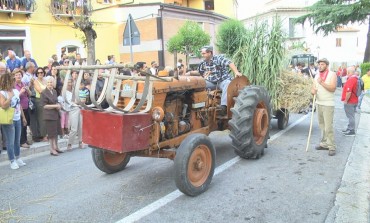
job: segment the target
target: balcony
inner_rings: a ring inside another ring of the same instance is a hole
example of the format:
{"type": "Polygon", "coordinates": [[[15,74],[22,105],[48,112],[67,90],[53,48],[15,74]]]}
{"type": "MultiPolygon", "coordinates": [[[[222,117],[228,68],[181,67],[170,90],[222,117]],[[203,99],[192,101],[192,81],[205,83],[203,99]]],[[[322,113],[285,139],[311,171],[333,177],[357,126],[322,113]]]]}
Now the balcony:
{"type": "Polygon", "coordinates": [[[87,15],[90,16],[91,6],[86,0],[52,0],[51,3],[50,8],[53,15],[58,18],[67,18],[72,19],[75,17],[79,17],[83,15],[87,15]]]}
{"type": "Polygon", "coordinates": [[[34,13],[36,2],[35,0],[0,0],[0,13],[7,13],[10,18],[14,16],[14,14],[22,14],[27,16],[28,19],[30,17],[32,13],[34,13]]]}

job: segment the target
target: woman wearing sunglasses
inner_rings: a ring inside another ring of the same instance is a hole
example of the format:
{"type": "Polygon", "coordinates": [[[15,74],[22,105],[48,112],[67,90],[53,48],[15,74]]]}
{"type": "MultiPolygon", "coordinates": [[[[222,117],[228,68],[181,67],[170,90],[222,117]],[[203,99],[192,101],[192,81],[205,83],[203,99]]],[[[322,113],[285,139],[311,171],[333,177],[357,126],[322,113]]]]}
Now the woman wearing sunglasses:
{"type": "MultiPolygon", "coordinates": [[[[35,102],[36,110],[34,120],[36,124],[36,127],[32,133],[33,133],[34,140],[39,141],[41,138],[45,143],[47,140],[46,135],[46,131],[43,120],[43,107],[41,104],[40,98],[41,96],[41,92],[46,88],[45,73],[44,69],[40,67],[39,66],[36,70],[36,76],[37,78],[33,81],[34,85],[35,93],[35,102]]],[[[32,118],[31,121],[32,123],[32,118]]]]}

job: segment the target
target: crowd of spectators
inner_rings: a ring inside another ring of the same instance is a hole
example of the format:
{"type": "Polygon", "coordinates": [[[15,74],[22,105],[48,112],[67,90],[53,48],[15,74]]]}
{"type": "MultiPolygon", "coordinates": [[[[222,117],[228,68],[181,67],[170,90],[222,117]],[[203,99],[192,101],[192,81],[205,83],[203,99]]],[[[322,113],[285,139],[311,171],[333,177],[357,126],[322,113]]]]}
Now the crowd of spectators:
{"type": "MultiPolygon", "coordinates": [[[[15,109],[13,120],[13,124],[4,124],[0,125],[0,152],[6,150],[8,155],[11,169],[17,169],[21,166],[27,165],[20,158],[20,147],[28,148],[35,142],[49,142],[50,146],[50,154],[56,156],[64,152],[58,148],[58,138],[63,138],[68,139],[68,145],[67,150],[71,150],[76,137],[78,136],[79,148],[83,148],[82,137],[82,120],[80,112],[80,108],[77,104],[72,93],[75,87],[77,76],[77,71],[73,71],[70,79],[68,80],[67,97],[66,102],[61,96],[63,84],[66,74],[66,70],[58,70],[56,66],[82,65],[83,61],[80,54],[76,54],[76,58],[69,58],[62,54],[59,61],[57,55],[52,55],[48,61],[46,66],[41,66],[33,59],[30,51],[24,50],[24,57],[18,57],[12,48],[8,48],[5,59],[0,53],[0,105],[3,110],[7,110],[10,106],[15,109]]],[[[89,89],[91,82],[91,78],[90,73],[85,72],[81,86],[77,86],[80,90],[80,99],[89,102],[89,89]]]]}

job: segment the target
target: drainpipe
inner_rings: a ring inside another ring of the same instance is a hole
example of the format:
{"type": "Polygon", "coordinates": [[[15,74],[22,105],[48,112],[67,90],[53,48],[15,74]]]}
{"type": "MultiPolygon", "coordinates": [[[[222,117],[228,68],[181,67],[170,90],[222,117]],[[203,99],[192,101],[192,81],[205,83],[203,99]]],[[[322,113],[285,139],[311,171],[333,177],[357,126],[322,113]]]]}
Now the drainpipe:
{"type": "Polygon", "coordinates": [[[160,16],[159,20],[157,24],[158,34],[157,34],[159,39],[161,39],[162,50],[158,52],[158,56],[159,62],[158,61],[159,66],[165,66],[165,48],[164,43],[163,20],[163,6],[161,3],[160,8],[160,16]]]}

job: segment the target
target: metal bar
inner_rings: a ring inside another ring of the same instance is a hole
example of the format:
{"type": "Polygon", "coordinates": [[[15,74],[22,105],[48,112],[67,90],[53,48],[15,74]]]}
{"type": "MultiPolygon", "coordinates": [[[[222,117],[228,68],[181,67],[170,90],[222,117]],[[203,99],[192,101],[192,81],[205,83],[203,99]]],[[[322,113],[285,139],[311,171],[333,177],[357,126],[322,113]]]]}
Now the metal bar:
{"type": "Polygon", "coordinates": [[[61,70],[82,70],[80,69],[84,70],[99,69],[104,69],[121,68],[128,68],[127,65],[118,64],[106,65],[87,65],[71,66],[71,64],[68,66],[57,66],[56,69],[61,70]]]}
{"type": "MultiPolygon", "coordinates": [[[[133,76],[119,75],[115,75],[114,77],[115,79],[126,80],[138,80],[145,81],[146,79],[146,77],[142,76],[133,76]]],[[[172,82],[173,80],[173,78],[171,77],[154,77],[150,75],[147,76],[151,76],[149,80],[150,81],[156,81],[158,80],[166,82],[172,82]]],[[[111,77],[111,75],[107,74],[102,74],[103,77],[111,77]]]]}

